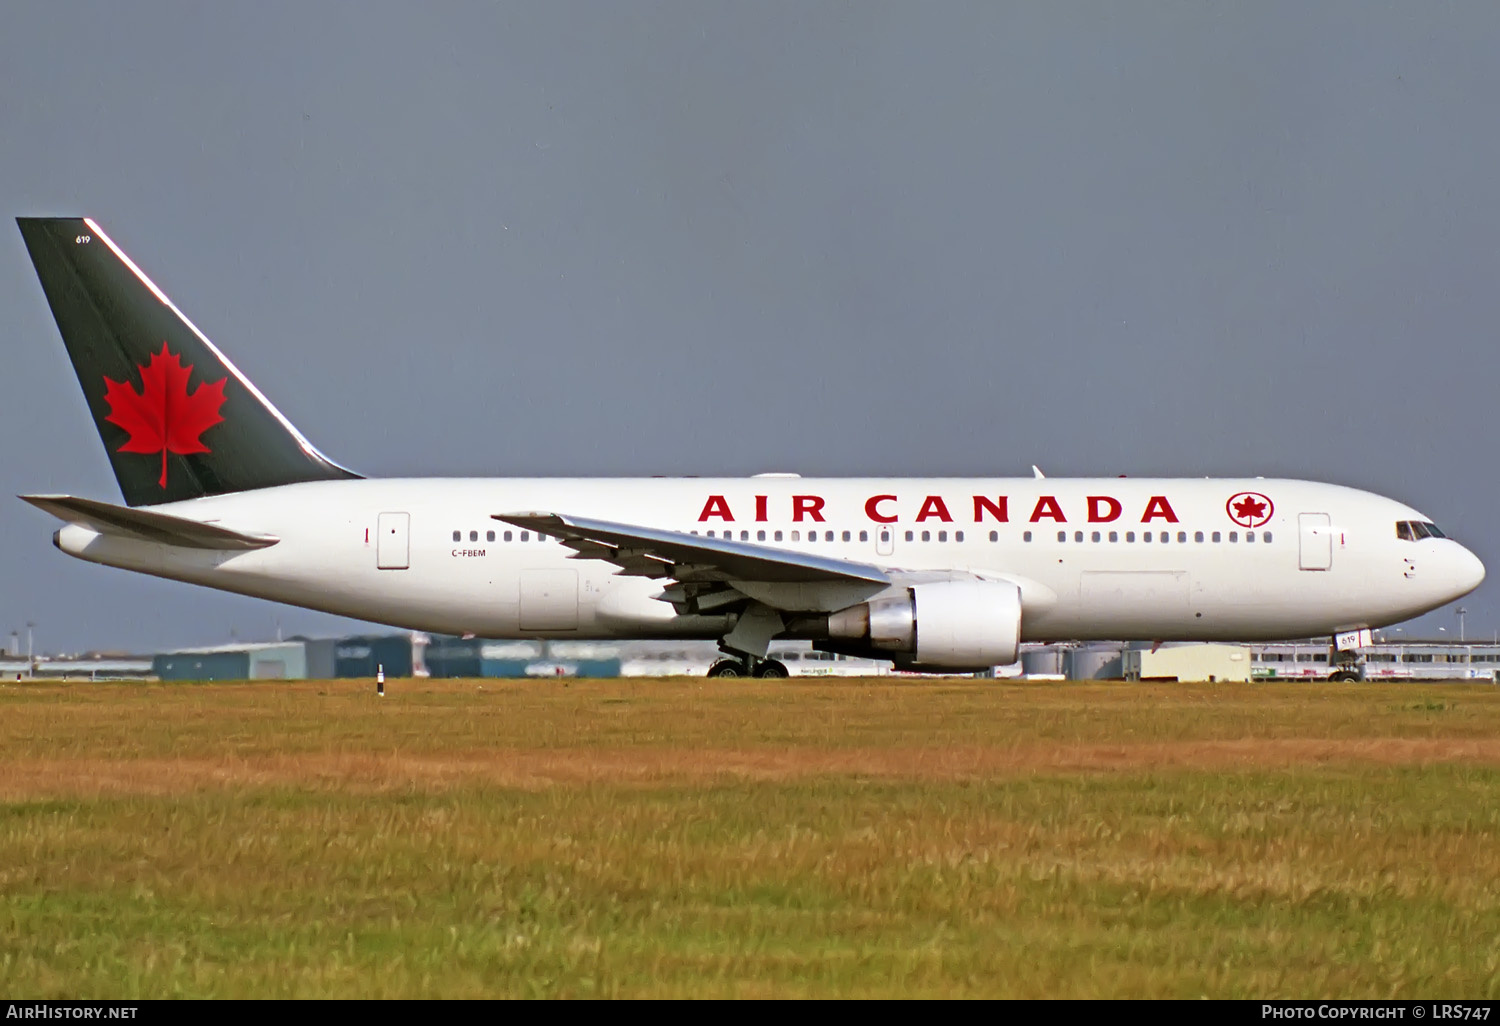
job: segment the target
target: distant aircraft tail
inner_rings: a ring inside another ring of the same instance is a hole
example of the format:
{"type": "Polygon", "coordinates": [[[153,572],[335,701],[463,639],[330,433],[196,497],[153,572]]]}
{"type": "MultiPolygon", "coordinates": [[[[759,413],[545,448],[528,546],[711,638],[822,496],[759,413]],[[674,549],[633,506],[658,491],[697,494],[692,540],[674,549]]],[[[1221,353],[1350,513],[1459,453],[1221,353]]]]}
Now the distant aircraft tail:
{"type": "Polygon", "coordinates": [[[358,478],[320,453],[210,341],[90,218],[18,218],[18,223],[127,505],[134,507],[306,481],[358,478]]]}

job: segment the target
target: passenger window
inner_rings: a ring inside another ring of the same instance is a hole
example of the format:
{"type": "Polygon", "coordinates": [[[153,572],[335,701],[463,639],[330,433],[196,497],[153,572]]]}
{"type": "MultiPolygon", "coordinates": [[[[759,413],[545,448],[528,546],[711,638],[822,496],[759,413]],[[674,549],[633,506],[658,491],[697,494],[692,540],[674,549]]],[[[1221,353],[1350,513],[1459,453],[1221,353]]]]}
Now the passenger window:
{"type": "Polygon", "coordinates": [[[955,531],[955,541],[960,543],[964,541],[964,531],[955,531]]]}
{"type": "Polygon", "coordinates": [[[503,533],[503,540],[506,542],[511,542],[513,538],[512,532],[508,530],[503,533]]]}
{"type": "MultiPolygon", "coordinates": [[[[1028,543],[1032,541],[1032,532],[1028,530],[1023,533],[1023,541],[1028,543]]],[[[997,532],[991,532],[991,541],[998,540],[998,536],[997,532]]]]}
{"type": "Polygon", "coordinates": [[[1194,538],[1195,542],[1200,543],[1204,542],[1205,538],[1204,533],[1200,531],[1195,532],[1194,538]]]}
{"type": "MultiPolygon", "coordinates": [[[[1187,543],[1187,533],[1184,531],[1178,531],[1177,541],[1180,543],[1187,543]]],[[[1201,542],[1201,535],[1199,539],[1201,542]]]]}
{"type": "Polygon", "coordinates": [[[783,532],[780,530],[776,530],[774,533],[774,540],[778,542],[783,541],[783,532]]]}
{"type": "Polygon", "coordinates": [[[1272,542],[1272,534],[1268,531],[1264,531],[1261,536],[1262,542],[1268,544],[1272,542]]]}
{"type": "Polygon", "coordinates": [[[757,530],[757,541],[766,541],[766,532],[763,530],[757,530]]]}
{"type": "Polygon", "coordinates": [[[539,532],[536,539],[540,542],[544,542],[548,540],[548,536],[544,534],[539,532]]]}
{"type": "Polygon", "coordinates": [[[525,542],[529,541],[529,532],[525,531],[520,532],[520,541],[525,542]]]}
{"type": "Polygon", "coordinates": [[[938,542],[947,542],[947,531],[938,531],[938,542]]]}
{"type": "Polygon", "coordinates": [[[1238,533],[1234,531],[1228,532],[1228,540],[1230,543],[1234,543],[1238,541],[1238,533]]]}
{"type": "Polygon", "coordinates": [[[794,542],[800,541],[800,532],[796,530],[792,530],[790,534],[790,540],[794,542]]]}
{"type": "Polygon", "coordinates": [[[1101,541],[1101,533],[1097,531],[1093,531],[1091,535],[1091,540],[1096,543],[1101,541]]]}
{"type": "MultiPolygon", "coordinates": [[[[830,542],[834,541],[834,531],[826,531],[825,534],[824,539],[826,542],[830,542]]],[[[847,541],[847,535],[846,538],[847,541]]]]}
{"type": "Polygon", "coordinates": [[[931,535],[930,531],[925,530],[921,532],[921,542],[929,542],[931,539],[931,535]]]}
{"type": "MultiPolygon", "coordinates": [[[[994,530],[989,532],[989,541],[993,543],[998,541],[998,532],[994,530]]],[[[1025,536],[1025,540],[1030,541],[1030,532],[1026,532],[1025,536]]]]}
{"type": "Polygon", "coordinates": [[[859,542],[868,542],[868,532],[862,529],[859,533],[859,542]]]}
{"type": "Polygon", "coordinates": [[[478,538],[478,534],[477,530],[471,530],[469,533],[469,538],[470,542],[477,542],[478,538]]]}
{"type": "Polygon", "coordinates": [[[914,539],[914,533],[909,530],[905,532],[904,538],[906,542],[912,542],[914,539]]]}
{"type": "Polygon", "coordinates": [[[1247,531],[1245,539],[1247,543],[1252,543],[1256,541],[1256,536],[1254,531],[1247,531]]]}
{"type": "Polygon", "coordinates": [[[463,539],[460,531],[455,530],[452,535],[452,540],[455,542],[459,542],[463,539]]]}
{"type": "Polygon", "coordinates": [[[1221,543],[1221,532],[1216,531],[1211,534],[1211,539],[1213,543],[1221,543]]]}
{"type": "Polygon", "coordinates": [[[494,542],[496,539],[496,532],[492,530],[486,532],[486,538],[487,542],[494,542]]]}
{"type": "Polygon", "coordinates": [[[1170,540],[1170,533],[1164,531],[1159,533],[1159,539],[1161,543],[1168,543],[1170,540]]]}
{"type": "Polygon", "coordinates": [[[1083,542],[1084,538],[1084,533],[1081,531],[1076,531],[1074,535],[1074,541],[1079,543],[1083,542]]]}
{"type": "Polygon", "coordinates": [[[842,531],[842,541],[847,542],[851,541],[851,532],[847,531],[842,531]]]}
{"type": "Polygon", "coordinates": [[[1142,533],[1142,539],[1143,543],[1148,543],[1152,541],[1153,537],[1152,532],[1147,531],[1142,533]]]}
{"type": "Polygon", "coordinates": [[[1118,532],[1114,531],[1110,531],[1108,535],[1108,540],[1112,543],[1118,542],[1118,532]]]}

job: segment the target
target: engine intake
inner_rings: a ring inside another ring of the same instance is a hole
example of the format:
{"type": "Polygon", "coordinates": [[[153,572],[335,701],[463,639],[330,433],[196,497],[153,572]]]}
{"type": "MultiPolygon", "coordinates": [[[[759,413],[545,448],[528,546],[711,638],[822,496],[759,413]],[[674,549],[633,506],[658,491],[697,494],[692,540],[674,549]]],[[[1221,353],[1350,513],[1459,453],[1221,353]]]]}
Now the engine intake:
{"type": "Polygon", "coordinates": [[[864,642],[874,653],[887,655],[904,668],[916,670],[975,670],[1012,663],[1017,659],[1021,628],[1020,588],[1010,583],[975,580],[962,580],[917,584],[831,614],[827,620],[830,640],[864,642]]]}

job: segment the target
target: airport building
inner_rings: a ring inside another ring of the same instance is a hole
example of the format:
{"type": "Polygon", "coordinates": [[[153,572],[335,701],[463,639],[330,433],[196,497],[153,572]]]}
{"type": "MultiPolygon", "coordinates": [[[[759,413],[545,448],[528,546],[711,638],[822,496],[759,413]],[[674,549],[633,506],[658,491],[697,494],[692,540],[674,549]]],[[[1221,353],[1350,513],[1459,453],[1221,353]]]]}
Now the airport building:
{"type": "MultiPolygon", "coordinates": [[[[322,679],[373,679],[382,671],[386,677],[499,678],[703,676],[721,653],[711,641],[501,641],[405,633],[324,639],[295,638],[285,641],[181,649],[151,656],[107,655],[51,657],[0,656],[0,679],[219,681],[322,679]]],[[[1329,650],[1326,638],[1277,643],[1235,644],[1176,643],[1153,646],[1148,643],[1025,644],[1018,662],[977,675],[1042,680],[1186,680],[1223,681],[1324,680],[1330,675],[1329,650]]],[[[1500,644],[1416,640],[1392,643],[1388,639],[1363,651],[1361,665],[1365,681],[1500,680],[1500,644]]],[[[775,642],[769,652],[795,676],[913,676],[893,669],[887,662],[816,651],[806,642],[775,642]]]]}
{"type": "Polygon", "coordinates": [[[218,681],[301,679],[307,678],[307,649],[303,641],[273,643],[221,646],[180,650],[156,655],[152,661],[152,674],[162,681],[218,681]]]}
{"type": "Polygon", "coordinates": [[[74,657],[39,657],[30,661],[25,656],[13,657],[0,656],[0,681],[11,681],[28,678],[58,680],[140,680],[154,677],[152,656],[111,655],[90,656],[83,655],[74,657]]]}

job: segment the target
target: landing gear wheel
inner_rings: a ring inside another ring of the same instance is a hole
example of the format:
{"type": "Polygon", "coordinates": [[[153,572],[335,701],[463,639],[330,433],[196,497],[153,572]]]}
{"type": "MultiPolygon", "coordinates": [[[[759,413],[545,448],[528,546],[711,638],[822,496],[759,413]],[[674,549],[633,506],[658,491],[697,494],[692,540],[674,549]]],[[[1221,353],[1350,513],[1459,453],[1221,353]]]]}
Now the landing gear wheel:
{"type": "Polygon", "coordinates": [[[776,660],[764,660],[755,668],[755,676],[759,678],[776,679],[785,679],[789,677],[789,672],[784,664],[776,660]]]}
{"type": "Polygon", "coordinates": [[[1360,678],[1356,672],[1350,671],[1336,671],[1330,675],[1328,679],[1332,682],[1348,683],[1357,682],[1360,678]]]}
{"type": "Polygon", "coordinates": [[[712,664],[707,673],[707,677],[738,678],[750,676],[747,666],[738,660],[730,659],[722,659],[712,664]]]}

